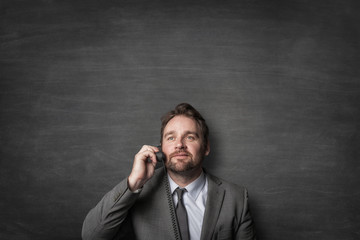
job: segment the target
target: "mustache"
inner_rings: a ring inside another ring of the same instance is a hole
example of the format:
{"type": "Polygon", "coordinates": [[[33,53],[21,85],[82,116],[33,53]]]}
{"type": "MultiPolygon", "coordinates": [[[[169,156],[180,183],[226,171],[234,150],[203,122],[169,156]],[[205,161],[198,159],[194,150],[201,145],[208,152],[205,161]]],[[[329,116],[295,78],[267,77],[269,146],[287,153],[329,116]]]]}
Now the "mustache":
{"type": "Polygon", "coordinates": [[[175,156],[175,155],[184,153],[189,156],[192,157],[193,157],[191,153],[185,150],[178,150],[180,151],[176,151],[172,153],[169,155],[169,159],[170,159],[175,156]]]}

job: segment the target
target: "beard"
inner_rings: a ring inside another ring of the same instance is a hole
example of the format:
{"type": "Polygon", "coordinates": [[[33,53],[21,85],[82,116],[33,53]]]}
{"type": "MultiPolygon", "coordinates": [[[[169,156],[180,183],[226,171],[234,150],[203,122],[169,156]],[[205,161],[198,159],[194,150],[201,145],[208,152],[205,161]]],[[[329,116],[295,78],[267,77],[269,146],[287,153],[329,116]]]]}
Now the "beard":
{"type": "Polygon", "coordinates": [[[167,162],[166,163],[166,168],[171,171],[175,173],[182,174],[184,174],[200,167],[201,167],[202,160],[204,157],[202,154],[201,157],[200,161],[194,161],[193,156],[190,152],[184,151],[178,151],[170,154],[167,162]],[[180,154],[178,153],[185,153],[187,154],[187,158],[183,159],[176,159],[176,154],[180,154]]]}

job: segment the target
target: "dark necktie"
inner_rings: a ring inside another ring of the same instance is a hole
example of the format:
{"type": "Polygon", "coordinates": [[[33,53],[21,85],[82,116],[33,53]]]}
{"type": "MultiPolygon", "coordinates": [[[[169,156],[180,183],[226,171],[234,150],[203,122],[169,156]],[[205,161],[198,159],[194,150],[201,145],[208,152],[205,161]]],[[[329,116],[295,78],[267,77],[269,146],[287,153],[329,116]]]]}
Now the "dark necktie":
{"type": "Polygon", "coordinates": [[[180,230],[182,240],[188,240],[190,239],[189,235],[188,222],[186,209],[184,205],[182,197],[184,192],[187,190],[178,188],[176,190],[178,197],[178,203],[176,208],[176,212],[180,230]]]}

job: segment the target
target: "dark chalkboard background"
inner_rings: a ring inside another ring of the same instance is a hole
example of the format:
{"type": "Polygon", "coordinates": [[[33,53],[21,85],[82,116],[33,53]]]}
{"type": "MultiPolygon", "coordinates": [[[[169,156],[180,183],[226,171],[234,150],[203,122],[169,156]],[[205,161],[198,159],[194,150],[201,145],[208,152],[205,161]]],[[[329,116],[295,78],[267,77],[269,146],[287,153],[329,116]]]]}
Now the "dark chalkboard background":
{"type": "Polygon", "coordinates": [[[260,240],[313,239],[336,240],[360,239],[360,180],[359,176],[360,122],[360,34],[359,1],[256,0],[222,1],[121,1],[70,1],[44,0],[24,1],[2,0],[0,4],[1,13],[0,92],[1,96],[0,123],[1,158],[0,163],[0,238],[22,240],[79,239],[83,218],[107,191],[129,174],[134,155],[143,144],[157,144],[159,140],[160,116],[180,102],[189,102],[203,114],[210,126],[212,151],[206,163],[208,170],[218,176],[247,187],[250,194],[251,207],[260,240]]]}

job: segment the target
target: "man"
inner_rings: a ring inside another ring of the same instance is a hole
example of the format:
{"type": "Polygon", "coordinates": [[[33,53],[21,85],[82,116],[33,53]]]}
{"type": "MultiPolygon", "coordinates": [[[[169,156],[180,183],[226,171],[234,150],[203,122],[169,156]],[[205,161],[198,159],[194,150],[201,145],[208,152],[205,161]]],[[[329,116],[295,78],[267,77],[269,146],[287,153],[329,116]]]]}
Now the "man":
{"type": "Polygon", "coordinates": [[[166,240],[175,239],[207,240],[212,239],[255,239],[255,233],[252,219],[249,212],[246,189],[227,182],[209,174],[202,167],[203,159],[211,152],[208,137],[209,131],[205,121],[198,111],[186,103],[182,103],[162,118],[161,137],[161,148],[165,156],[164,168],[154,170],[157,162],[156,155],[161,149],[153,146],[144,145],[135,156],[132,170],[128,178],[119,183],[113,190],[106,194],[96,207],[89,212],[83,224],[82,235],[83,239],[162,239],[166,240]]]}

